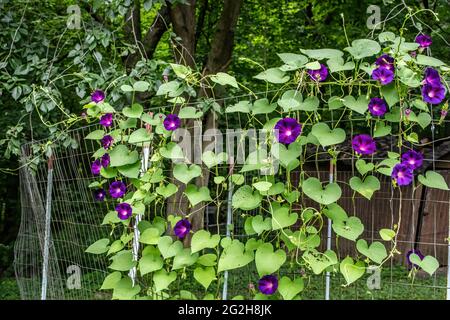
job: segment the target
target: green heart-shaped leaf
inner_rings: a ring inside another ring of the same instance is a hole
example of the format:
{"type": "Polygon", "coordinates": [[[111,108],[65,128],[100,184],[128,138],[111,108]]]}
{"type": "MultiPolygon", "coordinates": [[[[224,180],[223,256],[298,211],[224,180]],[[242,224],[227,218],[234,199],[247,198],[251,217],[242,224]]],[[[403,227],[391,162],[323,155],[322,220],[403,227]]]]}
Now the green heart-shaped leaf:
{"type": "Polygon", "coordinates": [[[349,182],[351,188],[362,195],[366,198],[370,200],[372,196],[375,191],[380,190],[381,187],[378,178],[374,177],[376,176],[366,176],[363,182],[359,177],[352,177],[349,182]]]}
{"type": "Polygon", "coordinates": [[[312,126],[311,134],[319,141],[320,145],[325,146],[323,147],[341,143],[345,141],[346,135],[344,130],[340,128],[330,129],[326,123],[318,123],[312,126]]]}
{"type": "Polygon", "coordinates": [[[326,250],[323,254],[319,252],[315,251],[306,252],[303,254],[303,258],[305,261],[311,268],[316,275],[321,274],[324,270],[333,265],[337,264],[338,262],[337,256],[335,252],[331,250],[326,250]]]}
{"type": "Polygon", "coordinates": [[[419,174],[418,178],[419,182],[428,187],[433,188],[444,190],[449,190],[448,186],[443,176],[440,174],[436,172],[432,171],[427,171],[424,176],[419,174]]]}
{"type": "Polygon", "coordinates": [[[205,165],[209,168],[215,167],[216,166],[227,161],[228,157],[226,153],[222,152],[216,155],[213,151],[207,151],[202,154],[202,160],[205,165]]]}
{"type": "Polygon", "coordinates": [[[162,157],[170,159],[183,159],[184,155],[182,149],[179,145],[174,142],[170,142],[165,146],[159,149],[159,153],[160,153],[162,157]]]}
{"type": "Polygon", "coordinates": [[[369,39],[357,39],[353,41],[352,42],[351,47],[346,47],[344,50],[348,51],[355,59],[361,59],[367,57],[369,57],[375,55],[381,51],[381,47],[379,43],[376,41],[369,39]]]}
{"type": "Polygon", "coordinates": [[[155,189],[157,193],[164,197],[164,198],[168,198],[169,197],[177,192],[178,188],[177,186],[171,183],[168,184],[163,186],[160,186],[155,189]]]}
{"type": "Polygon", "coordinates": [[[232,204],[233,208],[245,210],[251,210],[256,208],[260,205],[262,198],[261,194],[257,190],[253,191],[252,186],[244,185],[237,190],[233,195],[232,200],[232,204]]]}
{"type": "Polygon", "coordinates": [[[139,261],[139,269],[142,276],[151,272],[162,269],[162,268],[164,264],[162,257],[161,257],[158,249],[154,247],[149,246],[145,248],[139,261]]]}
{"type": "Polygon", "coordinates": [[[198,111],[196,108],[192,107],[185,107],[181,108],[178,114],[178,117],[181,119],[194,119],[202,117],[203,113],[202,111],[198,111]]]}
{"type": "Polygon", "coordinates": [[[385,246],[380,242],[376,241],[374,242],[369,246],[366,240],[362,239],[359,239],[356,244],[356,247],[359,252],[378,264],[381,264],[383,260],[387,257],[387,254],[385,246]]]}
{"type": "Polygon", "coordinates": [[[200,176],[202,172],[201,171],[201,167],[197,165],[193,164],[188,167],[187,164],[183,163],[179,163],[174,166],[173,173],[174,177],[178,180],[185,184],[186,184],[193,179],[200,176]]]}
{"type": "Polygon", "coordinates": [[[220,235],[216,234],[211,236],[211,232],[204,230],[200,230],[196,232],[195,232],[191,240],[191,249],[192,253],[198,252],[199,251],[205,248],[214,248],[219,244],[220,240],[220,235]]]}
{"type": "Polygon", "coordinates": [[[184,249],[177,253],[177,254],[174,258],[173,263],[172,270],[175,270],[187,267],[193,265],[197,260],[199,256],[198,253],[191,254],[191,250],[188,248],[184,248],[184,249]]]}
{"type": "Polygon", "coordinates": [[[356,161],[356,168],[361,175],[365,175],[368,172],[373,170],[375,166],[374,165],[373,163],[366,163],[365,160],[361,159],[360,159],[356,161]]]}
{"type": "Polygon", "coordinates": [[[212,267],[207,267],[203,268],[201,267],[197,267],[194,271],[193,275],[196,280],[207,290],[212,281],[217,279],[216,276],[215,269],[212,267]]]}
{"type": "Polygon", "coordinates": [[[432,119],[430,114],[425,112],[423,112],[416,116],[414,112],[411,112],[408,118],[411,122],[416,122],[424,129],[431,123],[432,119]]]}
{"type": "Polygon", "coordinates": [[[122,111],[123,115],[129,118],[140,118],[143,112],[143,107],[139,104],[135,103],[130,107],[124,107],[122,111]]]}
{"type": "Polygon", "coordinates": [[[337,183],[331,183],[326,185],[325,189],[322,188],[322,184],[319,179],[311,177],[302,183],[302,187],[303,191],[308,197],[317,202],[321,204],[328,205],[336,201],[340,198],[342,193],[341,189],[337,183]]]}
{"type": "Polygon", "coordinates": [[[435,257],[427,255],[421,260],[419,256],[417,254],[413,253],[412,253],[409,258],[411,262],[412,263],[417,265],[421,268],[431,276],[432,276],[439,267],[439,263],[437,259],[435,257]]]}
{"type": "Polygon", "coordinates": [[[254,102],[253,105],[252,109],[251,111],[253,115],[261,114],[265,114],[273,112],[276,109],[277,105],[278,104],[274,103],[270,104],[269,100],[266,98],[262,98],[264,99],[259,99],[254,102]]]}
{"type": "Polygon", "coordinates": [[[280,279],[278,286],[278,290],[284,300],[291,300],[299,293],[304,289],[304,283],[302,278],[298,278],[292,281],[289,277],[285,276],[280,279]]]}
{"type": "Polygon", "coordinates": [[[254,259],[253,251],[244,251],[245,247],[243,243],[236,239],[232,240],[229,238],[224,238],[222,241],[222,245],[224,248],[218,262],[218,272],[229,270],[245,266],[249,263],[254,259]]]}
{"type": "Polygon", "coordinates": [[[175,271],[167,272],[163,269],[158,271],[157,271],[153,274],[153,278],[155,292],[159,292],[168,288],[171,283],[175,281],[177,277],[177,273],[175,271]]]}
{"type": "Polygon", "coordinates": [[[348,96],[344,97],[343,102],[344,105],[350,109],[360,114],[365,114],[368,109],[369,99],[368,100],[366,96],[360,95],[357,100],[352,96],[348,96]]]}
{"type": "Polygon", "coordinates": [[[344,220],[339,220],[333,221],[332,227],[335,233],[340,236],[347,239],[354,241],[362,234],[364,230],[364,226],[359,218],[352,216],[344,220]]]}
{"type": "Polygon", "coordinates": [[[173,237],[168,236],[164,236],[159,238],[158,243],[157,245],[160,252],[164,259],[168,258],[173,257],[183,249],[183,245],[181,241],[176,240],[175,243],[172,238],[173,237]]]}
{"type": "Polygon", "coordinates": [[[284,112],[288,112],[294,110],[298,110],[299,107],[303,100],[302,94],[299,91],[295,90],[289,90],[285,92],[284,92],[280,99],[277,102],[278,105],[283,108],[284,112]]]}
{"type": "Polygon", "coordinates": [[[298,214],[294,212],[295,213],[290,213],[290,211],[289,207],[285,206],[280,206],[279,203],[275,202],[271,204],[272,222],[272,229],[275,230],[282,229],[290,226],[296,223],[298,218],[298,214]]]}
{"type": "Polygon", "coordinates": [[[135,164],[138,160],[139,159],[139,155],[137,151],[130,151],[127,147],[126,145],[118,145],[113,148],[109,154],[110,156],[110,167],[119,167],[131,164],[135,164]]]}
{"type": "Polygon", "coordinates": [[[274,252],[273,247],[271,243],[265,243],[260,245],[256,251],[255,257],[255,261],[256,267],[260,277],[271,274],[277,271],[283,264],[286,260],[286,252],[280,249],[274,252]]]}
{"type": "Polygon", "coordinates": [[[366,271],[365,264],[363,261],[358,261],[355,263],[351,257],[346,257],[345,259],[341,261],[340,266],[340,271],[344,277],[348,285],[352,283],[360,278],[364,275],[366,271]]]}
{"type": "Polygon", "coordinates": [[[210,196],[210,192],[208,188],[207,187],[203,187],[197,188],[197,186],[191,184],[186,187],[186,188],[184,193],[187,197],[191,205],[194,206],[202,202],[207,201],[212,201],[212,199],[210,196]]]}
{"type": "Polygon", "coordinates": [[[270,231],[272,226],[272,219],[270,218],[265,218],[265,219],[260,215],[259,215],[252,217],[248,218],[251,223],[251,228],[259,235],[264,231],[270,231]]]}
{"type": "Polygon", "coordinates": [[[271,149],[271,153],[275,158],[279,160],[283,167],[288,168],[292,168],[295,164],[299,164],[298,158],[301,154],[302,148],[299,142],[293,142],[286,148],[285,144],[277,143],[273,144],[271,149]]]}
{"type": "Polygon", "coordinates": [[[136,261],[133,261],[132,257],[132,253],[129,249],[124,251],[119,252],[111,258],[112,262],[109,268],[119,271],[128,271],[132,268],[136,266],[136,261]]]}

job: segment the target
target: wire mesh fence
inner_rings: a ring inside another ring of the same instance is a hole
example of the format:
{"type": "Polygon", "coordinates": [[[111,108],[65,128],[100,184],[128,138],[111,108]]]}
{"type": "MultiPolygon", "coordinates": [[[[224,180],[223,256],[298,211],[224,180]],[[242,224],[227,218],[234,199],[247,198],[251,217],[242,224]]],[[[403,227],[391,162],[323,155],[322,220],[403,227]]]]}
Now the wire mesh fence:
{"type": "MultiPolygon", "coordinates": [[[[88,126],[67,132],[74,145],[70,147],[52,149],[51,162],[42,161],[38,164],[33,163],[33,150],[40,147],[43,141],[34,141],[22,146],[22,167],[20,171],[22,216],[21,226],[15,247],[15,268],[22,299],[40,299],[43,294],[43,286],[47,288],[46,299],[110,299],[111,295],[99,289],[108,271],[109,259],[102,255],[91,255],[84,252],[87,247],[98,239],[108,237],[112,230],[102,223],[108,209],[113,207],[112,202],[97,203],[94,199],[89,185],[92,180],[90,169],[91,156],[98,147],[93,141],[83,138],[96,127],[88,126]],[[45,216],[50,205],[51,217],[45,216]],[[52,188],[49,198],[48,192],[50,184],[52,188]],[[48,256],[45,251],[46,242],[48,246],[48,256]],[[50,226],[49,232],[45,229],[50,226]]],[[[338,275],[332,275],[330,299],[445,299],[449,284],[447,279],[450,196],[449,192],[425,187],[394,189],[388,176],[377,175],[382,187],[370,201],[354,193],[346,182],[353,176],[354,160],[343,147],[342,157],[338,161],[335,178],[342,188],[342,196],[339,203],[346,211],[360,218],[366,229],[360,238],[372,241],[380,240],[379,228],[393,228],[402,214],[398,238],[398,254],[380,270],[368,271],[363,279],[348,287],[344,287],[344,279],[338,275]],[[432,254],[440,261],[440,269],[431,278],[420,271],[413,279],[410,275],[406,255],[409,250],[420,250],[424,255],[432,254]]],[[[258,280],[257,272],[252,266],[229,271],[227,287],[229,298],[239,295],[250,298],[258,280]]],[[[432,142],[430,148],[422,150],[425,156],[424,169],[431,166],[450,183],[450,161],[448,155],[449,144],[444,141],[437,150],[432,142]]],[[[329,181],[328,154],[314,148],[308,151],[311,159],[305,162],[304,174],[317,177],[322,181],[329,181]]],[[[214,233],[227,234],[227,206],[223,205],[219,208],[208,206],[205,212],[205,228],[214,233]]],[[[325,276],[309,276],[302,299],[323,299],[325,294],[325,276]]],[[[253,213],[233,209],[231,236],[247,239],[244,229],[245,217],[253,213]]],[[[354,244],[345,239],[332,237],[332,247],[340,258],[357,253],[354,244]]],[[[195,279],[186,279],[177,285],[175,290],[187,289],[201,297],[205,290],[200,286],[195,287],[195,279]]],[[[281,274],[301,275],[306,272],[295,263],[281,269],[281,274]]],[[[386,137],[380,151],[381,154],[393,149],[396,144],[392,137],[386,137]]],[[[302,206],[315,207],[314,201],[301,198],[302,206]]],[[[325,250],[326,228],[322,228],[321,250],[325,250]]],[[[224,283],[215,283],[210,287],[220,293],[224,283]]],[[[299,171],[293,171],[290,178],[293,183],[299,179],[299,171]]],[[[254,171],[243,175],[250,181],[256,176],[254,171]]],[[[226,164],[218,169],[227,173],[230,169],[226,164]]],[[[240,168],[234,165],[233,172],[238,172],[240,168]]],[[[229,124],[226,118],[224,128],[229,124]]]]}

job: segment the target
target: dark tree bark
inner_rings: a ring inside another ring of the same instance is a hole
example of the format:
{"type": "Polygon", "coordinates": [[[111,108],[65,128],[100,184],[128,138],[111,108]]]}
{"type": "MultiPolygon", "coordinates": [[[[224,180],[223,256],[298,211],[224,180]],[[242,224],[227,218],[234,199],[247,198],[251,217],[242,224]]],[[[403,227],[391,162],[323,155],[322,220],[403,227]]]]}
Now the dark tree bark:
{"type": "MultiPolygon", "coordinates": [[[[140,4],[140,0],[134,0],[127,13],[125,16],[124,33],[125,38],[127,42],[137,45],[137,50],[136,54],[142,55],[143,50],[142,46],[141,37],[141,27],[140,4]]],[[[127,71],[130,67],[130,62],[127,56],[124,62],[127,69],[127,71]]]]}

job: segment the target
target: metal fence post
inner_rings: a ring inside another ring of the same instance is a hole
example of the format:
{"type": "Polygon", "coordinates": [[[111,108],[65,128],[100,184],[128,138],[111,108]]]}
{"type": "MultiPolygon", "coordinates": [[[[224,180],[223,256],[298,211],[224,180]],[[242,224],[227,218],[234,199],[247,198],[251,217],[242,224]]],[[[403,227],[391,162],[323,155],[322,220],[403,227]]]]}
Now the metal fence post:
{"type": "MultiPolygon", "coordinates": [[[[327,250],[331,250],[332,230],[332,222],[330,218],[328,218],[327,227],[327,241],[326,246],[327,250]]],[[[325,300],[330,300],[330,285],[331,275],[329,271],[327,271],[326,274],[326,279],[325,296],[325,300]]],[[[334,170],[333,159],[330,160],[329,177],[329,183],[333,183],[334,179],[334,170]]]]}
{"type": "MultiPolygon", "coordinates": [[[[233,184],[231,180],[231,176],[233,172],[233,169],[234,161],[233,157],[230,157],[229,164],[229,183],[227,199],[227,211],[226,232],[226,236],[229,237],[231,232],[230,231],[230,227],[232,223],[232,202],[233,188],[233,184]]],[[[224,270],[224,282],[223,287],[222,298],[223,300],[227,300],[228,290],[228,270],[224,270]]]]}

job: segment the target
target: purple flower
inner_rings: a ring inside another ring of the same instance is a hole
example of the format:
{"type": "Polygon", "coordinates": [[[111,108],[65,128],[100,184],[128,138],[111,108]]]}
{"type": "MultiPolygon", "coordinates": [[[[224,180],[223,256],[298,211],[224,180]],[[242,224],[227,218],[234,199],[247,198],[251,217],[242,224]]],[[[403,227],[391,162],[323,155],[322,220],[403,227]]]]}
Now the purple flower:
{"type": "Polygon", "coordinates": [[[444,99],[446,94],[446,90],[444,86],[442,84],[436,85],[432,85],[426,84],[422,86],[422,96],[424,101],[431,104],[437,104],[441,103],[444,99]]]}
{"type": "Polygon", "coordinates": [[[424,259],[424,255],[418,250],[413,249],[413,250],[408,251],[406,255],[408,266],[408,268],[412,268],[413,267],[417,268],[419,267],[415,264],[411,262],[410,258],[411,254],[415,254],[422,260],[424,259]]]}
{"type": "Polygon", "coordinates": [[[382,116],[386,113],[387,109],[387,105],[384,99],[376,97],[375,97],[371,99],[368,106],[369,112],[374,116],[382,116]]]}
{"type": "Polygon", "coordinates": [[[102,102],[105,99],[105,95],[103,91],[101,90],[95,90],[91,95],[91,101],[96,102],[94,103],[98,103],[102,102]]]}
{"type": "Polygon", "coordinates": [[[411,114],[412,110],[408,108],[404,110],[404,113],[407,118],[410,114],[411,114]]]}
{"type": "Polygon", "coordinates": [[[174,228],[174,232],[177,237],[181,239],[185,238],[186,235],[190,232],[191,228],[191,224],[188,219],[182,219],[175,224],[174,228]]]}
{"type": "Polygon", "coordinates": [[[361,134],[354,136],[352,140],[352,147],[355,152],[359,154],[369,155],[374,153],[375,151],[376,153],[376,144],[372,137],[370,135],[366,134],[361,134]]]}
{"type": "Polygon", "coordinates": [[[386,54],[384,54],[382,55],[376,59],[375,64],[380,68],[388,69],[389,70],[393,71],[394,69],[394,58],[386,54]]]}
{"type": "Polygon", "coordinates": [[[295,141],[300,134],[302,129],[301,124],[299,124],[297,120],[293,118],[286,118],[279,120],[276,124],[274,128],[276,137],[279,142],[285,144],[289,144],[295,141]]]}
{"type": "Polygon", "coordinates": [[[175,114],[171,114],[167,115],[163,122],[164,126],[166,130],[173,131],[180,127],[181,121],[179,117],[175,114]]]}
{"type": "Polygon", "coordinates": [[[407,165],[410,166],[413,170],[417,169],[421,167],[423,162],[423,157],[422,153],[412,150],[410,150],[401,155],[402,163],[407,165]]]}
{"type": "Polygon", "coordinates": [[[93,175],[98,175],[100,174],[101,166],[102,166],[101,163],[100,159],[96,159],[91,165],[91,171],[93,175]]]}
{"type": "Polygon", "coordinates": [[[105,153],[101,158],[101,163],[102,167],[107,168],[109,166],[110,162],[110,158],[109,154],[105,153]]]}
{"type": "Polygon", "coordinates": [[[400,186],[404,186],[408,185],[412,182],[413,178],[413,170],[409,165],[402,163],[395,165],[392,171],[391,178],[400,186]]]}
{"type": "Polygon", "coordinates": [[[109,190],[109,192],[112,198],[119,198],[123,196],[126,192],[127,191],[126,186],[123,182],[119,181],[115,181],[110,185],[109,190]]]}
{"type": "Polygon", "coordinates": [[[419,44],[420,48],[425,48],[429,47],[432,43],[432,39],[431,36],[424,34],[420,34],[415,38],[415,42],[419,44]]]}
{"type": "Polygon", "coordinates": [[[323,64],[320,64],[320,69],[316,70],[314,70],[308,69],[307,72],[312,80],[321,82],[325,80],[327,80],[326,79],[328,75],[328,71],[327,67],[323,64]]]}
{"type": "Polygon", "coordinates": [[[102,126],[106,127],[110,127],[112,125],[113,121],[113,114],[111,113],[107,113],[101,117],[99,122],[102,126]]]}
{"type": "Polygon", "coordinates": [[[114,141],[113,137],[110,135],[106,135],[101,139],[101,143],[104,148],[105,149],[109,149],[112,145],[114,141]]]}
{"type": "Polygon", "coordinates": [[[423,81],[423,84],[427,84],[432,86],[436,86],[441,85],[441,79],[438,71],[430,67],[429,67],[425,69],[425,77],[423,81]]]}
{"type": "Polygon", "coordinates": [[[441,117],[445,118],[447,116],[448,112],[447,110],[443,109],[441,111],[441,117]]]}
{"type": "Polygon", "coordinates": [[[105,199],[106,193],[104,189],[100,188],[101,189],[98,189],[93,192],[94,198],[97,201],[103,201],[105,199]]]}
{"type": "Polygon", "coordinates": [[[409,52],[409,53],[412,58],[416,58],[417,54],[417,52],[416,51],[413,51],[409,52]]]}
{"type": "Polygon", "coordinates": [[[277,276],[269,275],[264,275],[258,282],[258,287],[261,293],[265,294],[266,295],[270,295],[274,293],[277,290],[278,286],[278,281],[276,277],[277,276]]]}
{"type": "Polygon", "coordinates": [[[391,70],[383,67],[379,67],[372,71],[372,77],[373,79],[379,81],[383,86],[392,82],[394,78],[394,72],[391,70]]]}
{"type": "Polygon", "coordinates": [[[132,209],[130,205],[130,204],[124,202],[116,205],[115,209],[118,214],[119,219],[123,220],[127,220],[132,214],[132,209]]]}

